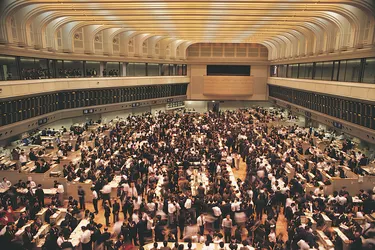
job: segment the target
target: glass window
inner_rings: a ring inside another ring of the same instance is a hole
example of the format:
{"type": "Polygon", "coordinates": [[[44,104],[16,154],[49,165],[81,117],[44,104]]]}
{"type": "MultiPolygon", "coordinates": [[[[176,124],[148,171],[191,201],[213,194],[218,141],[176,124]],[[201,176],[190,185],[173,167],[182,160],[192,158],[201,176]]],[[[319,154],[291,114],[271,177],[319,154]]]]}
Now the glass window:
{"type": "Polygon", "coordinates": [[[128,63],[126,67],[126,72],[127,70],[126,76],[133,76],[135,75],[134,71],[136,70],[134,69],[135,67],[134,63],[128,63]]]}
{"type": "Polygon", "coordinates": [[[290,66],[292,66],[292,68],[291,77],[294,78],[298,78],[298,64],[294,64],[290,66]]]}
{"type": "Polygon", "coordinates": [[[159,74],[159,64],[152,63],[148,63],[147,68],[148,72],[147,70],[148,76],[158,76],[159,74]]]}
{"type": "Polygon", "coordinates": [[[306,66],[305,64],[299,64],[299,77],[298,78],[304,79],[305,72],[306,66]]]}
{"type": "Polygon", "coordinates": [[[0,56],[0,65],[1,69],[0,70],[1,80],[16,80],[20,79],[18,73],[16,59],[15,57],[7,56],[0,56]]]}
{"type": "Polygon", "coordinates": [[[363,79],[362,77],[362,82],[367,83],[375,83],[375,58],[367,58],[365,62],[364,68],[363,79]]]}
{"type": "Polygon", "coordinates": [[[361,65],[361,61],[360,59],[356,59],[354,60],[347,60],[346,70],[345,77],[345,81],[348,82],[359,82],[360,73],[361,65]]]}
{"type": "Polygon", "coordinates": [[[313,63],[306,63],[305,66],[305,77],[303,78],[308,79],[312,79],[313,65],[313,63]]]}
{"type": "Polygon", "coordinates": [[[182,65],[183,69],[183,75],[186,76],[187,74],[187,65],[185,64],[182,65]]]}
{"type": "Polygon", "coordinates": [[[177,66],[176,64],[176,75],[180,75],[179,76],[183,75],[183,65],[178,64],[177,66]]]}
{"type": "Polygon", "coordinates": [[[103,76],[108,76],[112,77],[113,76],[115,77],[120,76],[120,63],[118,62],[107,62],[106,65],[105,70],[103,72],[103,76]]]}
{"type": "Polygon", "coordinates": [[[175,69],[175,65],[173,64],[169,64],[169,71],[170,75],[175,75],[176,71],[175,69]]]}
{"type": "Polygon", "coordinates": [[[278,65],[278,77],[286,77],[286,73],[287,65],[278,65]]]}
{"type": "Polygon", "coordinates": [[[144,63],[135,63],[135,76],[146,76],[146,64],[144,63]]]}
{"type": "Polygon", "coordinates": [[[333,76],[332,80],[335,81],[339,80],[338,79],[338,75],[340,64],[340,62],[339,61],[335,61],[334,63],[333,76]]]}
{"type": "Polygon", "coordinates": [[[172,74],[172,72],[170,72],[170,69],[169,64],[162,64],[162,68],[161,75],[164,76],[168,76],[172,74]]]}
{"type": "Polygon", "coordinates": [[[339,72],[338,81],[344,82],[345,80],[345,76],[346,64],[346,60],[342,60],[341,62],[340,60],[340,65],[339,72]]]}
{"type": "Polygon", "coordinates": [[[63,73],[64,77],[70,77],[68,78],[75,77],[82,77],[83,75],[83,61],[63,61],[63,67],[64,71],[63,73]]]}
{"type": "Polygon", "coordinates": [[[60,78],[62,78],[66,77],[65,74],[63,62],[62,60],[57,60],[56,63],[57,76],[60,78]]]}
{"type": "Polygon", "coordinates": [[[48,64],[48,60],[46,59],[42,59],[25,57],[21,57],[20,60],[21,73],[22,79],[28,80],[29,79],[44,79],[49,78],[48,64]]]}
{"type": "Polygon", "coordinates": [[[287,65],[287,78],[291,78],[292,73],[293,69],[292,65],[287,65]]]}
{"type": "Polygon", "coordinates": [[[146,76],[146,64],[144,63],[128,63],[127,68],[127,76],[146,76]]]}
{"type": "Polygon", "coordinates": [[[36,68],[35,61],[35,59],[33,58],[26,58],[22,57],[23,58],[20,58],[21,77],[21,79],[25,80],[34,79],[39,79],[39,74],[36,68]]]}
{"type": "Polygon", "coordinates": [[[86,61],[86,65],[85,66],[86,72],[85,76],[88,77],[96,77],[100,76],[100,62],[92,61],[86,61]]]}
{"type": "Polygon", "coordinates": [[[48,74],[49,78],[56,78],[56,60],[47,59],[49,60],[47,60],[48,66],[48,74]]]}
{"type": "Polygon", "coordinates": [[[330,80],[328,81],[332,80],[332,74],[333,66],[333,62],[325,62],[323,63],[322,72],[322,78],[320,79],[325,80],[330,80]]]}
{"type": "Polygon", "coordinates": [[[278,67],[277,65],[272,65],[270,68],[270,76],[273,77],[277,77],[277,73],[278,67]]]}
{"type": "Polygon", "coordinates": [[[314,79],[319,80],[323,79],[322,78],[322,68],[323,64],[322,62],[319,62],[315,63],[315,70],[314,79]]]}

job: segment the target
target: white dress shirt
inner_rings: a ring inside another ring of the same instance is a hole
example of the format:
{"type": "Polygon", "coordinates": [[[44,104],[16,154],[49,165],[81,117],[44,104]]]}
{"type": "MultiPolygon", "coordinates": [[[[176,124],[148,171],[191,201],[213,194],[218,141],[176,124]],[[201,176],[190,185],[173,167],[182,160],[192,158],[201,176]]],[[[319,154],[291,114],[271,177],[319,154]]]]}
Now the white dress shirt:
{"type": "Polygon", "coordinates": [[[221,216],[222,213],[220,208],[217,206],[216,206],[212,208],[213,210],[214,216],[218,217],[221,216]]]}
{"type": "Polygon", "coordinates": [[[173,214],[175,211],[176,213],[176,206],[172,203],[168,203],[168,213],[173,214]]]}
{"type": "Polygon", "coordinates": [[[58,237],[57,242],[58,246],[61,247],[61,245],[64,241],[63,237],[58,237]]]}
{"type": "Polygon", "coordinates": [[[92,196],[93,194],[93,199],[98,199],[98,195],[96,191],[94,190],[93,189],[92,196]]]}
{"type": "Polygon", "coordinates": [[[89,230],[85,230],[81,236],[80,241],[81,243],[86,244],[90,242],[91,238],[91,231],[89,230]]]}
{"type": "Polygon", "coordinates": [[[206,222],[204,216],[200,216],[197,218],[197,222],[198,226],[204,226],[206,222]]]}
{"type": "Polygon", "coordinates": [[[19,158],[20,163],[24,163],[27,162],[27,158],[26,154],[22,155],[22,153],[19,157],[19,158]]]}
{"type": "Polygon", "coordinates": [[[57,187],[57,193],[61,194],[64,193],[64,186],[61,184],[60,183],[57,187]]]}
{"type": "Polygon", "coordinates": [[[185,206],[186,209],[190,209],[192,205],[192,202],[190,198],[188,198],[185,202],[184,206],[185,206]]]}
{"type": "Polygon", "coordinates": [[[103,194],[110,194],[111,192],[111,186],[107,184],[108,185],[104,185],[101,191],[102,191],[103,194]]]}

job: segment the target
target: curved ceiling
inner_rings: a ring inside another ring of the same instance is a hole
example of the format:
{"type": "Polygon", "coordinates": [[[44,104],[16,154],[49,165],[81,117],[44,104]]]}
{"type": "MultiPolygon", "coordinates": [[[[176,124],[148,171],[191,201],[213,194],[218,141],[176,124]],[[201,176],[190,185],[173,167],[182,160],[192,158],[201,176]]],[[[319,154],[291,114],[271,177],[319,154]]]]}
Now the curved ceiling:
{"type": "Polygon", "coordinates": [[[156,54],[160,57],[182,59],[186,57],[186,48],[193,43],[261,43],[269,49],[269,59],[273,60],[334,51],[350,48],[374,47],[374,0],[307,0],[303,1],[289,0],[263,0],[253,1],[247,0],[189,1],[166,0],[162,1],[152,0],[137,1],[133,0],[18,0],[1,0],[0,42],[22,46],[32,46],[38,49],[61,50],[65,52],[76,52],[79,47],[74,40],[76,31],[81,32],[87,41],[83,41],[82,51],[93,54],[96,50],[92,40],[101,31],[103,52],[110,55],[115,53],[113,46],[105,45],[114,41],[114,36],[119,36],[120,44],[119,54],[126,55],[133,53],[139,56],[151,56],[156,54]],[[131,41],[137,44],[133,52],[128,51],[131,41]],[[59,43],[57,35],[59,31],[63,41],[59,43]],[[158,45],[159,55],[154,49],[158,45]]]}

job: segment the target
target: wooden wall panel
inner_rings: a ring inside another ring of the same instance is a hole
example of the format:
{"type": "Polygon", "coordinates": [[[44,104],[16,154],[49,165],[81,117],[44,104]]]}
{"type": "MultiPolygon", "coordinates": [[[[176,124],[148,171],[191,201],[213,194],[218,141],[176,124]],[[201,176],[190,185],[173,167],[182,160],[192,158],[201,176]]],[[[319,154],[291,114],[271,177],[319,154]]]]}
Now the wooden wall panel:
{"type": "Polygon", "coordinates": [[[249,96],[253,95],[253,87],[254,81],[253,76],[203,76],[204,80],[203,89],[203,95],[208,96],[213,96],[211,95],[220,96],[234,96],[232,97],[241,96],[249,96]]]}

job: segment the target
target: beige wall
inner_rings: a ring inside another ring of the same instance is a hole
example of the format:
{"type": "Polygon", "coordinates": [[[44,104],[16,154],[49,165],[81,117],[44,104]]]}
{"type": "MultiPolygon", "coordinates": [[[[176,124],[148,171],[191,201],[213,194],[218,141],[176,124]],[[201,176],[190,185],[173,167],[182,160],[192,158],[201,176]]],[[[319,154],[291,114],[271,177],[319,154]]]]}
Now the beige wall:
{"type": "Polygon", "coordinates": [[[204,95],[204,79],[207,73],[206,70],[207,64],[193,64],[188,66],[188,75],[190,75],[190,82],[187,93],[188,99],[193,100],[267,100],[267,87],[268,65],[251,65],[251,75],[253,78],[253,94],[248,96],[238,95],[234,88],[232,93],[230,88],[228,88],[228,92],[226,96],[216,95],[212,95],[208,96],[204,95]]]}
{"type": "Polygon", "coordinates": [[[219,96],[226,97],[237,96],[241,96],[245,97],[253,95],[253,76],[203,76],[204,81],[203,86],[203,95],[208,96],[219,96]]]}

